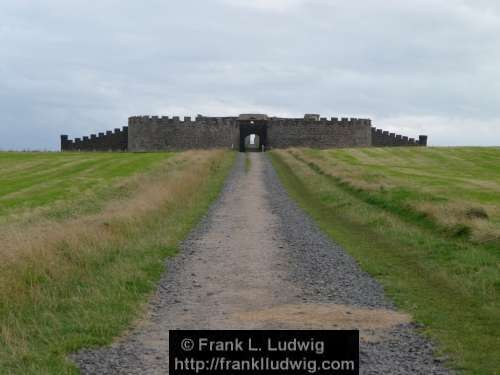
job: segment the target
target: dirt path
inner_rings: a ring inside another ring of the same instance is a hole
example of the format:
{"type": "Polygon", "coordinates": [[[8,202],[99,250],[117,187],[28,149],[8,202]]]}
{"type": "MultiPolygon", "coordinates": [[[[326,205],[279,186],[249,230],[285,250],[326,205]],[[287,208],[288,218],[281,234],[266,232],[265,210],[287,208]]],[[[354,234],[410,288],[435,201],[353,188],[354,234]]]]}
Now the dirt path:
{"type": "Polygon", "coordinates": [[[168,329],[296,329],[308,328],[331,329],[361,329],[362,345],[361,360],[364,374],[386,373],[411,374],[448,373],[432,356],[432,347],[415,332],[408,316],[395,311],[391,303],[385,299],[381,287],[371,278],[360,270],[355,262],[339,247],[328,240],[302,211],[295,206],[281,186],[265,154],[251,153],[246,155],[241,154],[221,196],[211,209],[206,218],[184,243],[182,253],[168,265],[165,275],[151,304],[150,313],[132,332],[111,347],[95,351],[83,351],[73,357],[85,374],[166,374],[168,367],[168,329]],[[249,157],[251,161],[249,172],[245,170],[245,157],[249,157]]]}

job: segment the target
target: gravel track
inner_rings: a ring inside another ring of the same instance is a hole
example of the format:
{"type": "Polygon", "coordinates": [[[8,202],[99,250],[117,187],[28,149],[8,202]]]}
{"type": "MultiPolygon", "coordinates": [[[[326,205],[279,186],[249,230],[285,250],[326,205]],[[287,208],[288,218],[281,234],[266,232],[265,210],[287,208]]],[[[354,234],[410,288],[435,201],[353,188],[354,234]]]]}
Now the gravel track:
{"type": "Polygon", "coordinates": [[[450,374],[434,356],[432,344],[418,334],[409,316],[396,311],[393,304],[384,295],[382,287],[371,277],[360,269],[356,262],[339,246],[327,238],[312,221],[290,198],[280,183],[272,166],[265,153],[240,154],[220,196],[202,221],[181,246],[181,252],[176,258],[168,260],[166,271],[150,304],[147,316],[128,334],[110,347],[94,350],[85,350],[71,356],[84,374],[168,374],[168,330],[173,329],[361,329],[361,374],[450,374]],[[245,172],[245,157],[251,157],[251,169],[245,172]]]}

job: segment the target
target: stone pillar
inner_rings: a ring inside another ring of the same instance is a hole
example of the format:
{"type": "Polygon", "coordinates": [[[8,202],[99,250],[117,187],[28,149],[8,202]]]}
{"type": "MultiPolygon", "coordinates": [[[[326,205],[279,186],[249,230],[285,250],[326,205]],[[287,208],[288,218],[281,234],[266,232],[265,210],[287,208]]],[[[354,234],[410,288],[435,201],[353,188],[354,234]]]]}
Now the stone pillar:
{"type": "Polygon", "coordinates": [[[61,144],[61,151],[67,151],[68,149],[67,145],[68,143],[68,135],[62,135],[60,136],[61,144]]]}
{"type": "Polygon", "coordinates": [[[427,146],[428,136],[426,135],[420,135],[419,138],[419,142],[418,142],[420,146],[427,146]]]}

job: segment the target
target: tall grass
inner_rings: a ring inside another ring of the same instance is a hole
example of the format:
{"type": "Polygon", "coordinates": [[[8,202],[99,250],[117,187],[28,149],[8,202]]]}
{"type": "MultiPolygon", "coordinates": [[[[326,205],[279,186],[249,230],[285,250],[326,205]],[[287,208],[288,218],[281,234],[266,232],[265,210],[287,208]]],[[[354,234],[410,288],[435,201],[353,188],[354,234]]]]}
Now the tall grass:
{"type": "Polygon", "coordinates": [[[66,207],[59,200],[57,212],[71,212],[64,215],[38,215],[34,221],[23,218],[7,222],[0,230],[0,373],[38,374],[45,373],[78,373],[66,359],[67,354],[83,347],[108,344],[129,325],[139,312],[139,308],[161,275],[166,257],[175,254],[179,242],[206,210],[211,201],[217,196],[233,158],[232,153],[221,151],[190,151],[162,159],[146,172],[117,181],[109,190],[122,193],[109,195],[103,190],[90,211],[71,211],[72,200],[66,207]]]}
{"type": "MultiPolygon", "coordinates": [[[[484,235],[488,239],[489,233],[473,236],[461,236],[447,230],[447,224],[421,211],[414,203],[421,200],[438,205],[456,199],[457,204],[468,195],[454,189],[453,181],[463,186],[462,175],[477,176],[472,186],[480,185],[495,189],[498,178],[494,168],[489,172],[492,178],[488,185],[482,161],[484,156],[486,165],[494,159],[489,156],[499,154],[497,149],[476,150],[434,149],[402,149],[302,150],[272,151],[272,159],[284,184],[292,195],[315,219],[326,232],[356,258],[362,267],[382,282],[387,292],[401,308],[411,313],[416,321],[424,323],[424,332],[439,344],[440,354],[449,358],[449,365],[468,374],[496,374],[500,366],[500,330],[498,324],[500,313],[499,291],[500,287],[500,252],[496,241],[484,242],[477,241],[484,235]],[[455,172],[442,171],[442,179],[452,180],[448,185],[433,186],[434,173],[439,180],[439,163],[444,170],[448,159],[455,172]],[[463,154],[467,155],[462,162],[460,158],[463,154]],[[451,177],[456,172],[456,181],[451,177]]],[[[484,201],[471,199],[462,201],[463,206],[481,207],[484,201]]],[[[495,218],[495,208],[488,207],[489,218],[495,218]]]]}
{"type": "Polygon", "coordinates": [[[494,243],[500,247],[500,148],[373,148],[368,149],[312,150],[294,150],[292,154],[308,163],[312,168],[334,177],[337,183],[370,203],[389,210],[404,212],[404,217],[411,217],[422,224],[430,223],[432,227],[452,236],[463,237],[478,243],[494,243]]]}

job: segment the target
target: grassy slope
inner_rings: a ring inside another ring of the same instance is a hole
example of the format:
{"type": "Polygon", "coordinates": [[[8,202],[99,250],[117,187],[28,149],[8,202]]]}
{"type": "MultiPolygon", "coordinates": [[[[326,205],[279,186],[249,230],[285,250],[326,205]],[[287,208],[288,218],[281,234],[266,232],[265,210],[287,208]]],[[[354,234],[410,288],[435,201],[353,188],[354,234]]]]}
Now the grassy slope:
{"type": "Polygon", "coordinates": [[[498,186],[500,171],[496,162],[500,157],[499,149],[358,149],[354,150],[299,150],[277,151],[272,153],[273,161],[283,182],[293,196],[317,221],[324,230],[354,256],[363,268],[380,280],[399,306],[412,313],[416,320],[425,324],[425,332],[439,342],[439,348],[451,358],[451,364],[469,374],[496,374],[500,366],[500,331],[498,323],[500,312],[498,293],[500,287],[499,248],[494,236],[489,236],[485,227],[494,232],[498,224],[498,186]],[[471,225],[470,220],[461,213],[472,207],[485,207],[490,217],[487,226],[478,225],[478,237],[494,239],[480,243],[473,235],[464,236],[450,229],[459,223],[471,225]],[[441,211],[458,213],[460,217],[442,221],[441,211]],[[430,207],[430,214],[424,211],[430,207]],[[432,207],[433,201],[438,208],[432,207]]]}
{"type": "Polygon", "coordinates": [[[382,205],[392,204],[396,210],[404,207],[436,224],[450,233],[461,234],[480,242],[494,242],[500,240],[500,148],[425,148],[416,150],[411,148],[376,148],[370,149],[331,150],[326,151],[312,150],[304,151],[304,157],[326,171],[330,168],[337,177],[351,186],[369,192],[372,199],[378,199],[382,205]],[[484,214],[488,215],[488,221],[483,218],[484,214]]]}
{"type": "Polygon", "coordinates": [[[109,184],[117,179],[129,176],[137,172],[143,172],[151,168],[158,162],[168,158],[172,154],[164,153],[138,154],[126,153],[28,153],[0,152],[0,216],[15,211],[29,210],[29,216],[33,213],[32,209],[48,206],[54,210],[54,202],[61,201],[66,205],[69,199],[74,200],[80,198],[82,193],[98,194],[104,190],[109,194],[109,184]]]}
{"type": "MultiPolygon", "coordinates": [[[[39,160],[33,161],[39,166],[33,169],[25,155],[6,155],[12,159],[19,158],[18,168],[26,172],[18,176],[20,180],[30,181],[29,173],[38,175],[40,169],[52,169],[50,176],[59,175],[59,185],[67,186],[70,190],[56,190],[62,193],[51,205],[45,200],[33,199],[34,205],[44,202],[43,213],[33,218],[26,214],[8,221],[9,215],[4,214],[5,225],[0,226],[0,239],[5,246],[0,250],[0,374],[68,374],[77,372],[66,359],[67,354],[84,347],[105,345],[124,330],[138,314],[142,305],[163,271],[165,257],[175,254],[178,243],[199,219],[219,192],[233,159],[233,153],[220,151],[207,152],[189,152],[177,154],[80,154],[42,155],[50,166],[45,168],[39,160]],[[61,200],[60,197],[71,197],[73,182],[82,180],[88,182],[84,200],[61,200]],[[75,209],[74,205],[87,202],[89,209],[75,209]],[[150,171],[135,176],[129,175],[145,169],[150,171]]],[[[7,169],[3,163],[4,170],[14,170],[16,162],[11,160],[7,169]]],[[[42,188],[52,189],[40,182],[42,188]]]]}

